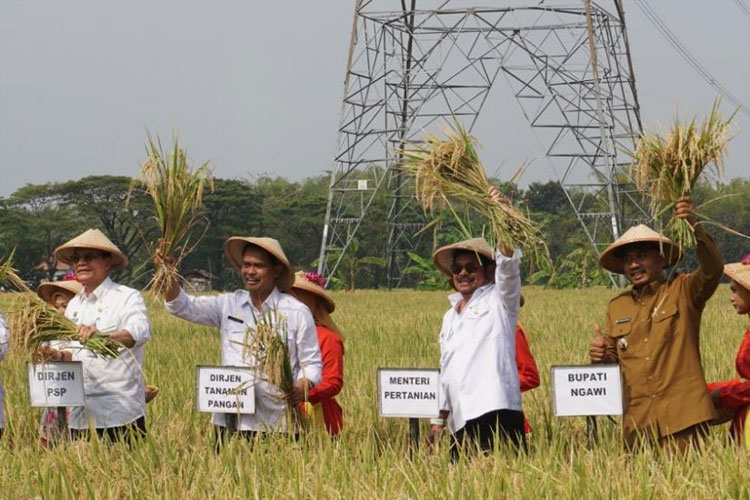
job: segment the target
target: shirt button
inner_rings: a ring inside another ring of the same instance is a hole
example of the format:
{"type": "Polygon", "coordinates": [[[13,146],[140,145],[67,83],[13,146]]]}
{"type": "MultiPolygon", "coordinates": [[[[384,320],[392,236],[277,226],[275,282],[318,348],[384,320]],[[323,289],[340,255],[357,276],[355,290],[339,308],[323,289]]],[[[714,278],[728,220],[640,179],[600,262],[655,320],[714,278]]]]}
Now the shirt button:
{"type": "Polygon", "coordinates": [[[646,338],[645,337],[644,342],[648,342],[648,338],[646,338]]]}
{"type": "Polygon", "coordinates": [[[648,381],[652,380],[652,376],[647,376],[647,380],[650,380],[648,381]]]}
{"type": "Polygon", "coordinates": [[[650,357],[647,356],[645,359],[647,360],[645,361],[650,361],[650,357]]]}
{"type": "Polygon", "coordinates": [[[652,399],[655,399],[656,397],[655,393],[654,395],[653,393],[651,396],[652,399]]]}

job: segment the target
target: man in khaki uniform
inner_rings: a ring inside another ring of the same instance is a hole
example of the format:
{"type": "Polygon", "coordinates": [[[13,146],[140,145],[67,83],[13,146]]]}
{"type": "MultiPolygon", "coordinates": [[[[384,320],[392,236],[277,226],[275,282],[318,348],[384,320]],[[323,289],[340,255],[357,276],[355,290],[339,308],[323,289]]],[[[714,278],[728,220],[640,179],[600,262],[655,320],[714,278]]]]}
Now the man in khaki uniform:
{"type": "Polygon", "coordinates": [[[699,345],[700,322],[704,305],[717,288],[722,274],[723,262],[720,251],[714,242],[694,216],[692,200],[685,196],[675,206],[676,216],[687,220],[694,229],[699,268],[690,274],[676,273],[665,279],[663,270],[675,265],[681,257],[681,249],[665,237],[643,225],[631,228],[601,254],[600,265],[609,271],[625,275],[633,287],[610,301],[607,314],[606,329],[603,335],[597,325],[597,334],[590,344],[590,360],[595,363],[619,363],[623,373],[625,413],[622,419],[625,443],[631,448],[641,436],[684,451],[706,434],[709,421],[717,417],[703,374],[699,345]]]}

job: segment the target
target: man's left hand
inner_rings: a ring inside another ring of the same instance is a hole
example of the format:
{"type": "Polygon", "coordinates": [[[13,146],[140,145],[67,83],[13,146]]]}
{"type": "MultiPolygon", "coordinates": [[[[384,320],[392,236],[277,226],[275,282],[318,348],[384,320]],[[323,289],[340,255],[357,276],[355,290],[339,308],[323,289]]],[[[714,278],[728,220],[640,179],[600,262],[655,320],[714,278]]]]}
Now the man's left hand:
{"type": "Polygon", "coordinates": [[[286,394],[286,399],[289,405],[293,406],[298,405],[307,400],[307,396],[309,389],[310,384],[308,380],[302,379],[295,384],[290,392],[286,394]]]}
{"type": "Polygon", "coordinates": [[[688,196],[683,196],[677,200],[674,209],[675,217],[683,219],[687,221],[690,225],[694,227],[697,223],[697,219],[694,213],[694,206],[693,202],[692,197],[688,196]]]}
{"type": "Polygon", "coordinates": [[[78,325],[77,332],[79,336],[79,340],[81,344],[85,344],[96,332],[96,328],[91,325],[78,325]]]}

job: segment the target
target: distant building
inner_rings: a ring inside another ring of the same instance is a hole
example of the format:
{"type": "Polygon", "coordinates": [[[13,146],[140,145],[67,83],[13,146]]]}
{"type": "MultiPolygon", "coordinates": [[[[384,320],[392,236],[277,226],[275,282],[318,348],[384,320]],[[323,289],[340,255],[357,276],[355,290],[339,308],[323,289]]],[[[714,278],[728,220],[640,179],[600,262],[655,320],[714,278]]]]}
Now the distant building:
{"type": "Polygon", "coordinates": [[[186,292],[206,292],[214,290],[218,284],[219,278],[208,271],[201,269],[194,269],[184,274],[183,276],[186,282],[185,285],[186,292]]]}

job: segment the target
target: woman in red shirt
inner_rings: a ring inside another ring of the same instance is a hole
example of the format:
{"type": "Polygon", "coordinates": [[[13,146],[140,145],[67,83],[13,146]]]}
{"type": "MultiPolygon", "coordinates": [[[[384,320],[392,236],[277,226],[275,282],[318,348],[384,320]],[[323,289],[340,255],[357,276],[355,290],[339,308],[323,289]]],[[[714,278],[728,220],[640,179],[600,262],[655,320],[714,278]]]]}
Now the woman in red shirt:
{"type": "MultiPolygon", "coordinates": [[[[732,419],[730,433],[733,439],[745,448],[750,448],[750,430],[746,426],[750,401],[750,345],[750,327],[745,333],[735,361],[735,365],[737,372],[742,378],[708,384],[708,388],[717,407],[726,419],[732,419]]],[[[730,288],[731,292],[730,301],[738,314],[750,316],[750,254],[746,254],[741,262],[724,265],[724,272],[731,280],[730,288]]]]}
{"type": "Polygon", "coordinates": [[[337,436],[343,427],[342,410],[334,397],[342,390],[343,382],[343,360],[344,350],[341,332],[330,315],[335,309],[335,303],[328,293],[324,290],[325,280],[319,274],[312,272],[305,273],[301,271],[295,274],[295,283],[289,292],[306,305],[312,313],[315,320],[319,344],[323,365],[322,380],[308,392],[308,401],[312,406],[312,419],[316,418],[316,414],[321,412],[326,429],[331,436],[337,436]]]}
{"type": "MultiPolygon", "coordinates": [[[[529,347],[524,329],[519,321],[517,324],[515,340],[516,360],[518,370],[520,385],[520,389],[522,393],[540,386],[540,379],[538,369],[529,347]]],[[[530,433],[532,429],[527,419],[524,416],[524,430],[526,434],[530,433]]],[[[524,296],[521,294],[520,305],[523,308],[525,301],[524,296]]]]}

